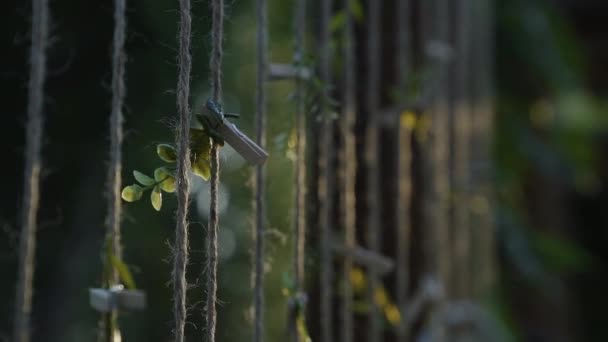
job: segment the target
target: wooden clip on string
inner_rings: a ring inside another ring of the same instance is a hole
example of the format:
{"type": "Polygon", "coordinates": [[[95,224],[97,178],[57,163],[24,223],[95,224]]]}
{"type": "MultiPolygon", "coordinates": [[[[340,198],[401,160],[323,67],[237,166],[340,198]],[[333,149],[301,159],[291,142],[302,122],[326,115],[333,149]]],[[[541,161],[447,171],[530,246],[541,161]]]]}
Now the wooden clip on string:
{"type": "Polygon", "coordinates": [[[264,163],[268,157],[268,153],[266,151],[238,129],[236,125],[228,121],[225,117],[238,117],[238,114],[224,113],[220,105],[211,100],[208,100],[203,111],[202,119],[210,134],[216,141],[226,141],[232,147],[246,160],[253,165],[259,165],[264,163]]]}
{"type": "Polygon", "coordinates": [[[138,290],[125,290],[123,285],[114,285],[110,289],[96,288],[89,289],[89,295],[90,305],[99,312],[109,312],[117,310],[143,310],[146,306],[146,297],[145,292],[138,290]]]}

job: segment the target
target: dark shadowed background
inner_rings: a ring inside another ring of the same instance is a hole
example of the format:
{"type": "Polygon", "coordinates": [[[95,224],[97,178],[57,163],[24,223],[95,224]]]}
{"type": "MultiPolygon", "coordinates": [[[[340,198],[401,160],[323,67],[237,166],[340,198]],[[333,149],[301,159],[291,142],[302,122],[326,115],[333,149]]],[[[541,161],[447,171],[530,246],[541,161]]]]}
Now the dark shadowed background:
{"type": "MultiPolygon", "coordinates": [[[[494,148],[499,253],[498,278],[494,296],[488,302],[514,341],[608,341],[605,310],[608,305],[608,152],[608,23],[608,2],[598,0],[496,0],[495,74],[497,114],[494,148]]],[[[88,305],[88,288],[100,284],[105,210],[104,189],[107,165],[111,34],[112,30],[112,2],[51,0],[52,43],[49,52],[45,107],[44,161],[35,280],[33,341],[94,341],[97,315],[88,305]]],[[[158,164],[154,143],[173,141],[172,128],[175,116],[177,0],[128,1],[127,82],[123,183],[132,184],[131,169],[151,172],[158,164]]],[[[12,324],[21,196],[28,65],[30,3],[22,1],[4,0],[0,6],[0,96],[2,103],[0,126],[1,193],[0,208],[0,341],[10,339],[12,324]]],[[[125,260],[131,266],[137,285],[148,293],[149,307],[144,313],[125,313],[121,319],[124,341],[170,341],[172,322],[168,259],[173,238],[175,199],[169,194],[159,214],[145,201],[124,205],[125,260]]],[[[244,341],[250,338],[250,189],[248,185],[252,170],[230,148],[222,149],[221,210],[218,341],[244,341]]],[[[283,276],[289,269],[292,199],[291,137],[294,110],[288,96],[294,86],[289,82],[277,82],[269,86],[268,143],[272,157],[268,165],[268,217],[267,335],[269,341],[280,341],[285,337],[286,300],[282,293],[283,276]]],[[[252,134],[255,75],[255,22],[252,0],[228,1],[226,26],[224,104],[229,111],[241,113],[240,128],[252,134]]],[[[192,206],[190,283],[188,341],[202,340],[202,282],[208,184],[196,180],[192,206]]],[[[193,2],[193,45],[192,104],[196,111],[206,99],[209,87],[207,76],[210,18],[206,0],[193,2]]],[[[274,62],[291,62],[293,43],[292,1],[272,0],[269,5],[271,55],[274,62]]],[[[308,263],[316,273],[316,251],[310,250],[308,263]]],[[[316,13],[316,1],[309,2],[309,12],[316,13]]],[[[310,17],[313,36],[317,14],[310,17]]],[[[385,55],[394,49],[383,46],[385,55]]]]}

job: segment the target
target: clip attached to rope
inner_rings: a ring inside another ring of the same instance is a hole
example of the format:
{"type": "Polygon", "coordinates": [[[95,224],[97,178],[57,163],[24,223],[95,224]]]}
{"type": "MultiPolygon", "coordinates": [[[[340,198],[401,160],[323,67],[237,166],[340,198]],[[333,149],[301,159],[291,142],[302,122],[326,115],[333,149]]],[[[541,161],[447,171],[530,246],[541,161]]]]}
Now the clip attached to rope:
{"type": "Polygon", "coordinates": [[[282,80],[295,79],[308,80],[311,78],[312,74],[311,70],[306,67],[300,67],[290,64],[284,64],[274,63],[269,65],[268,74],[268,80],[272,81],[275,80],[282,80]]]}
{"type": "Polygon", "coordinates": [[[228,121],[225,117],[238,117],[238,114],[224,113],[220,105],[211,100],[208,100],[203,110],[203,114],[198,116],[201,120],[203,125],[207,128],[211,137],[222,145],[224,140],[241,155],[246,160],[253,165],[263,164],[268,157],[268,153],[261,147],[238,129],[235,124],[228,121]]]}
{"type": "Polygon", "coordinates": [[[93,288],[89,289],[89,295],[90,305],[99,312],[110,312],[116,310],[143,310],[146,306],[146,293],[140,290],[125,290],[122,284],[112,286],[110,289],[98,288],[93,288]]]}

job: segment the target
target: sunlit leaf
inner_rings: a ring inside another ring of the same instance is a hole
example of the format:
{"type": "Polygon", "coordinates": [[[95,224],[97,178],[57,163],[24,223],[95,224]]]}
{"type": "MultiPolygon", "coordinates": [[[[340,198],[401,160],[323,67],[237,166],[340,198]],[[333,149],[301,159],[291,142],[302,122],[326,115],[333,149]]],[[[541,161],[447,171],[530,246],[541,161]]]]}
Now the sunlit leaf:
{"type": "Polygon", "coordinates": [[[155,170],[154,175],[156,182],[159,182],[159,185],[163,191],[170,193],[174,193],[176,188],[175,183],[176,183],[175,178],[169,169],[165,167],[160,167],[155,170]]]}
{"type": "Polygon", "coordinates": [[[339,31],[344,26],[346,19],[346,17],[343,11],[340,11],[331,18],[329,24],[330,32],[335,33],[339,31]]]}
{"type": "Polygon", "coordinates": [[[384,307],[384,314],[386,318],[391,324],[395,326],[399,324],[401,321],[401,314],[399,310],[396,305],[395,305],[391,303],[385,306],[384,307]]]}
{"type": "Polygon", "coordinates": [[[134,170],[133,173],[135,179],[141,184],[145,186],[149,186],[155,183],[154,179],[136,170],[134,170]]]}
{"type": "Polygon", "coordinates": [[[210,179],[211,174],[210,165],[209,161],[201,158],[199,158],[192,166],[192,170],[194,174],[202,178],[207,181],[210,179]]]}
{"type": "Polygon", "coordinates": [[[297,321],[297,329],[299,337],[299,340],[303,342],[310,342],[312,341],[309,335],[309,333],[306,324],[306,320],[305,315],[301,313],[302,314],[298,314],[297,321]]]}
{"type": "Polygon", "coordinates": [[[210,156],[211,140],[208,134],[205,130],[195,129],[191,129],[190,131],[191,147],[192,153],[195,157],[193,158],[196,160],[200,159],[209,160],[210,156]]]}
{"type": "Polygon", "coordinates": [[[127,266],[124,262],[114,255],[109,253],[108,257],[112,265],[118,272],[120,278],[123,283],[127,289],[135,289],[136,285],[134,279],[127,266]]]}
{"type": "Polygon", "coordinates": [[[410,111],[405,111],[401,113],[400,120],[401,126],[411,131],[415,129],[417,122],[416,114],[414,112],[410,111]]]}
{"type": "Polygon", "coordinates": [[[366,277],[364,273],[361,269],[357,268],[353,268],[350,273],[349,277],[354,290],[357,292],[360,292],[364,290],[367,286],[367,281],[366,277]]]}
{"type": "Polygon", "coordinates": [[[123,189],[121,195],[122,199],[128,202],[133,202],[138,200],[142,197],[143,193],[143,188],[136,184],[132,184],[134,185],[127,186],[123,189]]]}
{"type": "Polygon", "coordinates": [[[175,162],[177,159],[177,152],[174,146],[167,144],[161,144],[157,145],[157,153],[160,159],[166,162],[175,162]]]}
{"type": "Polygon", "coordinates": [[[160,186],[155,186],[152,192],[151,193],[151,203],[155,210],[160,211],[160,210],[162,206],[162,194],[160,186]]]}
{"type": "Polygon", "coordinates": [[[360,0],[351,0],[349,4],[350,5],[350,9],[354,19],[358,22],[362,22],[364,18],[364,13],[363,6],[360,0]]]}

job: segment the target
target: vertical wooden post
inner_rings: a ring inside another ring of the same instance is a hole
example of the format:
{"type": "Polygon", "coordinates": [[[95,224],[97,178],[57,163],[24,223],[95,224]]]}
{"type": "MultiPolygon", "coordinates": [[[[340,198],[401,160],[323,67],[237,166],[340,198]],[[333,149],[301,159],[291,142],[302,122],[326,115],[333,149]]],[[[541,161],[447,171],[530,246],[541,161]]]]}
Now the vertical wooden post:
{"type": "MultiPolygon", "coordinates": [[[[340,215],[342,219],[345,248],[352,250],[356,247],[356,197],[355,188],[357,163],[356,146],[356,138],[354,133],[356,116],[355,93],[356,92],[354,39],[353,24],[353,15],[351,5],[351,0],[343,0],[343,7],[345,15],[343,58],[344,62],[343,81],[343,100],[340,127],[343,147],[340,155],[341,207],[340,215]]],[[[353,341],[354,330],[353,319],[353,291],[350,278],[353,265],[353,259],[351,253],[345,253],[342,278],[343,286],[342,312],[341,317],[342,328],[341,341],[346,342],[353,341]]]]}
{"type": "Polygon", "coordinates": [[[453,210],[453,224],[452,235],[454,268],[452,276],[454,295],[458,297],[468,297],[471,280],[471,262],[470,253],[471,249],[470,192],[470,161],[472,110],[470,99],[470,77],[471,73],[469,69],[470,29],[470,0],[459,0],[454,3],[455,19],[452,24],[455,28],[455,60],[453,64],[453,74],[452,90],[453,100],[452,104],[453,108],[453,181],[454,181],[451,201],[453,210]]]}
{"type": "MultiPolygon", "coordinates": [[[[379,102],[380,88],[381,38],[380,33],[381,1],[369,0],[368,9],[367,67],[366,100],[367,121],[365,147],[365,161],[367,176],[367,206],[368,210],[367,223],[367,243],[370,250],[377,253],[381,253],[380,230],[381,223],[380,210],[382,203],[382,197],[380,193],[380,172],[378,155],[379,151],[379,102]]],[[[376,292],[381,284],[379,276],[374,268],[368,268],[369,284],[368,288],[369,318],[368,341],[373,342],[378,342],[382,339],[381,314],[375,299],[376,292]]]]}
{"type": "Polygon", "coordinates": [[[471,176],[475,181],[473,185],[472,208],[474,236],[476,236],[475,245],[475,267],[480,270],[474,274],[476,285],[474,291],[477,296],[487,295],[494,282],[496,261],[495,238],[496,229],[492,207],[493,200],[492,183],[491,150],[495,112],[493,100],[493,39],[495,30],[494,23],[494,0],[472,0],[472,40],[471,63],[476,68],[472,80],[473,115],[471,149],[472,159],[471,176]]]}
{"type": "Polygon", "coordinates": [[[333,211],[332,206],[334,186],[332,177],[333,137],[333,122],[330,118],[330,111],[329,104],[331,76],[330,70],[331,65],[330,23],[333,0],[322,0],[321,5],[321,24],[319,44],[320,66],[320,76],[323,87],[321,101],[321,117],[322,123],[318,161],[319,165],[318,188],[319,210],[321,244],[321,294],[320,298],[321,302],[321,342],[333,342],[333,289],[334,285],[333,278],[333,259],[330,238],[333,211]]]}
{"type": "MultiPolygon", "coordinates": [[[[396,302],[402,314],[402,320],[405,319],[409,290],[410,270],[409,266],[411,221],[410,211],[412,191],[412,173],[411,167],[412,157],[411,134],[413,127],[409,127],[408,121],[413,113],[398,113],[396,130],[398,138],[397,155],[398,196],[396,210],[396,230],[397,234],[396,245],[396,302]]],[[[408,95],[408,79],[411,68],[411,30],[410,16],[411,4],[410,0],[398,0],[396,9],[397,45],[397,71],[398,75],[397,82],[400,99],[399,107],[406,108],[408,95]]],[[[406,322],[402,322],[398,334],[400,340],[407,340],[406,322]]]]}

